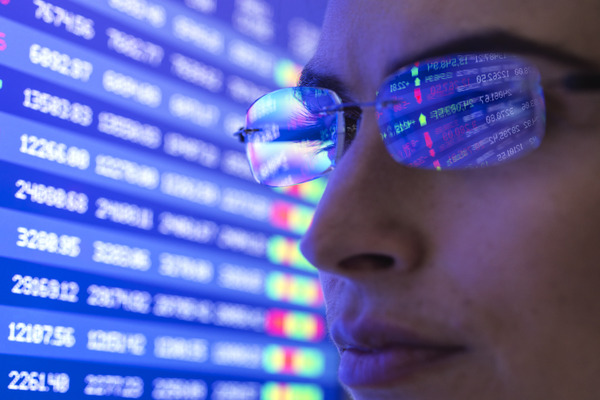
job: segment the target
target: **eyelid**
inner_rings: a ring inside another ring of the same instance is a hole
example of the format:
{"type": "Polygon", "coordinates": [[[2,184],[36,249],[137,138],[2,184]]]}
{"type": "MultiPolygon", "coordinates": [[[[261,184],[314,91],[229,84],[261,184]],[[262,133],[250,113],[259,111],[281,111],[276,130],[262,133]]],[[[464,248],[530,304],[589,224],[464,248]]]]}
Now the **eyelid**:
{"type": "Polygon", "coordinates": [[[582,66],[580,65],[557,62],[551,58],[549,58],[535,54],[525,54],[505,52],[505,54],[511,54],[525,60],[538,69],[541,77],[541,84],[544,89],[556,89],[560,88],[569,92],[581,92],[595,90],[600,90],[600,69],[586,65],[582,66]]]}
{"type": "Polygon", "coordinates": [[[310,65],[307,65],[302,72],[297,86],[302,87],[313,87],[326,89],[332,91],[341,99],[342,103],[353,103],[354,101],[351,96],[348,95],[348,91],[340,79],[332,75],[321,74],[313,70],[310,65]]]}
{"type": "Polygon", "coordinates": [[[568,89],[574,91],[579,91],[596,90],[600,89],[600,73],[582,73],[580,74],[576,74],[568,75],[562,79],[563,86],[568,89]]]}

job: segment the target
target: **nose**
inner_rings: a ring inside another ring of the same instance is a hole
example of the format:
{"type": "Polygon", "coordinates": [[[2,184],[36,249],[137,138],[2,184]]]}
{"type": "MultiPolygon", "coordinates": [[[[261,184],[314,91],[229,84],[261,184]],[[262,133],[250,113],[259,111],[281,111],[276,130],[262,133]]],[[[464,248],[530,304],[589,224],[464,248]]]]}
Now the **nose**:
{"type": "Polygon", "coordinates": [[[388,153],[380,137],[374,115],[365,116],[356,138],[331,175],[326,191],[317,209],[311,226],[301,242],[301,249],[306,258],[319,269],[336,274],[362,276],[364,272],[391,270],[407,273],[414,271],[422,264],[426,254],[425,239],[419,229],[416,207],[419,200],[419,191],[416,183],[423,171],[410,169],[395,162],[388,153]]]}

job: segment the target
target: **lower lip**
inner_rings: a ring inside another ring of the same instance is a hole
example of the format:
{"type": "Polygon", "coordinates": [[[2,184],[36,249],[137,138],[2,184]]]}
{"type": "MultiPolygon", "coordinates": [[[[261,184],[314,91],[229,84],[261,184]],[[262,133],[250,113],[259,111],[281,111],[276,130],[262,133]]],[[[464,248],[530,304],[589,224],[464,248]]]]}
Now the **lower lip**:
{"type": "Polygon", "coordinates": [[[383,386],[405,382],[419,374],[424,372],[429,368],[457,354],[461,349],[426,348],[399,346],[392,346],[387,348],[369,352],[352,349],[345,350],[342,354],[339,371],[339,378],[342,384],[350,387],[373,386],[383,386]]]}

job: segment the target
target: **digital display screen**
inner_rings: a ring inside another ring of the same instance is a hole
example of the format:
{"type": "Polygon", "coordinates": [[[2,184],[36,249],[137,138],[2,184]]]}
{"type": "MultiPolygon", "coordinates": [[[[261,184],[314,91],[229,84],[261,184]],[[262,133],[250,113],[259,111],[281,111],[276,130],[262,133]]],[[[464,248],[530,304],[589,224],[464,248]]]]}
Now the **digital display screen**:
{"type": "Polygon", "coordinates": [[[294,85],[300,69],[315,49],[325,1],[201,0],[0,0],[0,333],[0,399],[59,399],[112,398],[165,400],[288,399],[324,400],[342,398],[337,382],[337,352],[327,338],[322,295],[315,269],[300,254],[297,241],[307,228],[325,183],[318,181],[277,191],[254,183],[242,145],[232,134],[244,123],[245,110],[258,96],[277,88],[294,85]]]}

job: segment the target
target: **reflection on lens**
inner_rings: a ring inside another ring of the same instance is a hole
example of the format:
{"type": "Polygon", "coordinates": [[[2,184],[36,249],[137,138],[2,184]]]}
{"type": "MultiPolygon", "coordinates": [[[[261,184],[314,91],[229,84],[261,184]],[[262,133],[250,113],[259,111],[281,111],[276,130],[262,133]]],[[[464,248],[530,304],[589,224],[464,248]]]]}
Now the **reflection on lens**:
{"type": "Polygon", "coordinates": [[[470,54],[445,56],[414,64],[399,71],[384,83],[378,95],[378,121],[383,139],[390,153],[397,161],[413,167],[433,169],[457,169],[489,166],[515,159],[530,152],[539,146],[545,130],[545,108],[539,73],[535,67],[523,59],[512,55],[496,54],[470,54]]]}
{"type": "Polygon", "coordinates": [[[285,186],[304,182],[320,176],[334,167],[339,114],[322,112],[340,103],[339,98],[331,91],[318,88],[303,87],[282,89],[263,96],[254,103],[247,112],[246,129],[251,131],[248,137],[247,152],[253,174],[258,182],[272,186],[285,186]]]}

